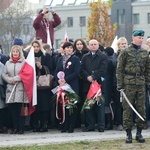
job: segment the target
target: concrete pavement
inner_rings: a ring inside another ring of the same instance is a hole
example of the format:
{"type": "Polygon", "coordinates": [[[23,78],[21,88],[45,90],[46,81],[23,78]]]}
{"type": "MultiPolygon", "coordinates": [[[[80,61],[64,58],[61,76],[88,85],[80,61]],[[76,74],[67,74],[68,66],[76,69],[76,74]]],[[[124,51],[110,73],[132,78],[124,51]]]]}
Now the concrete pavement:
{"type": "MultiPolygon", "coordinates": [[[[106,131],[102,133],[101,133],[96,130],[92,132],[82,132],[81,129],[75,129],[75,132],[73,133],[60,133],[60,131],[51,129],[53,130],[49,130],[49,132],[43,133],[37,133],[29,132],[25,132],[25,134],[21,135],[15,134],[17,135],[5,134],[0,134],[0,147],[5,146],[9,146],[26,145],[43,145],[53,143],[60,143],[76,141],[86,141],[84,140],[92,141],[96,141],[114,139],[125,139],[126,136],[124,131],[115,131],[117,130],[106,131]]],[[[150,138],[150,129],[146,129],[148,130],[143,130],[143,134],[144,138],[150,138]]],[[[136,131],[135,129],[132,131],[134,139],[136,131]]]]}

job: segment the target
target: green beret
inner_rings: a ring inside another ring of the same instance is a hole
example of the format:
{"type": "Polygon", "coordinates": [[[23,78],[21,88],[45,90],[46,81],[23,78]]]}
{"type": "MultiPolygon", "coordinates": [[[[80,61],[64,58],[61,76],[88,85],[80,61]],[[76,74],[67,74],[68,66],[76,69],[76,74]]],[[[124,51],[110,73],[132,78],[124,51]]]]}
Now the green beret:
{"type": "Polygon", "coordinates": [[[142,30],[137,30],[133,31],[132,37],[133,36],[144,36],[144,33],[146,33],[142,30]]]}

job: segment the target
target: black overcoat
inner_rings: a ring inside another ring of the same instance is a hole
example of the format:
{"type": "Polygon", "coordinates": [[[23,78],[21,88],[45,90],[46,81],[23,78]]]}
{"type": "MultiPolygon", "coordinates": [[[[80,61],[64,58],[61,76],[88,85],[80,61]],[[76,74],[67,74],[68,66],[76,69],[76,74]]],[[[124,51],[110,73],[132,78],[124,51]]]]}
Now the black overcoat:
{"type": "MultiPolygon", "coordinates": [[[[51,106],[51,101],[50,103],[51,97],[51,90],[49,89],[46,89],[42,90],[37,90],[37,102],[36,111],[46,111],[50,110],[51,106]]],[[[45,66],[51,71],[52,66],[51,63],[52,62],[51,59],[50,55],[46,53],[45,55],[43,54],[39,57],[41,57],[41,65],[44,66],[45,66]]],[[[43,66],[42,69],[40,69],[36,67],[36,74],[38,75],[39,70],[41,75],[47,74],[46,73],[43,66]]]]}
{"type": "Polygon", "coordinates": [[[106,73],[107,69],[108,60],[108,56],[99,50],[97,50],[94,57],[92,57],[92,53],[90,52],[89,52],[82,57],[81,64],[81,75],[84,81],[84,95],[85,97],[89,89],[90,84],[91,84],[87,79],[88,76],[91,76],[101,84],[103,84],[102,82],[102,78],[105,78],[106,73]]]}
{"type": "Polygon", "coordinates": [[[78,76],[80,72],[80,61],[78,57],[74,55],[72,55],[67,61],[65,65],[65,68],[63,68],[63,56],[60,57],[57,64],[55,77],[58,82],[57,72],[58,73],[59,71],[63,71],[65,73],[65,77],[66,83],[68,83],[77,94],[79,93],[79,89],[78,76]],[[67,67],[69,62],[70,63],[72,64],[68,67],[67,67]]]}

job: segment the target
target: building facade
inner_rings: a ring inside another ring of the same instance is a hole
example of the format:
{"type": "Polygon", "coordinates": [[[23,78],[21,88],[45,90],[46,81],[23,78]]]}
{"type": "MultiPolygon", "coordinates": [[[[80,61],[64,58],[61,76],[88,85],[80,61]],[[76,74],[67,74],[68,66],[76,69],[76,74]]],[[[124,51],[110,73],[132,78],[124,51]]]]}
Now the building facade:
{"type": "MultiPolygon", "coordinates": [[[[76,40],[74,39],[81,38],[87,40],[88,33],[87,30],[87,24],[88,18],[91,14],[90,8],[89,5],[90,0],[58,0],[60,1],[52,0],[39,0],[39,2],[35,4],[35,3],[28,2],[28,10],[32,10],[34,12],[33,19],[37,15],[37,11],[42,8],[45,7],[51,7],[58,13],[61,18],[62,21],[61,26],[55,29],[55,41],[54,48],[58,48],[61,41],[63,41],[65,34],[66,30],[68,35],[69,39],[76,40]]],[[[145,41],[150,34],[149,30],[150,26],[150,0],[114,0],[113,3],[111,10],[109,10],[109,15],[111,19],[112,24],[116,23],[118,24],[118,28],[116,34],[118,37],[125,36],[130,44],[131,39],[131,35],[133,31],[137,29],[141,29],[145,31],[145,41]]],[[[49,17],[52,18],[52,16],[50,13],[49,17]]],[[[31,21],[31,27],[33,22],[34,21],[31,21]]],[[[34,33],[34,28],[33,31],[34,33]]]]}
{"type": "MultiPolygon", "coordinates": [[[[134,30],[141,29],[145,31],[145,42],[150,33],[149,29],[150,27],[150,0],[114,0],[113,3],[112,7],[109,13],[111,20],[112,24],[116,23],[118,24],[118,28],[116,34],[119,38],[120,37],[122,36],[127,38],[128,42],[130,43],[132,39],[131,35],[134,30]]],[[[63,24],[60,29],[55,32],[55,46],[57,49],[60,43],[64,38],[65,31],[67,31],[69,38],[74,40],[78,38],[82,38],[86,40],[86,38],[88,34],[87,29],[87,25],[88,17],[89,17],[91,13],[89,5],[89,0],[84,0],[86,1],[82,2],[78,0],[71,1],[65,4],[65,0],[57,2],[53,0],[49,3],[48,0],[47,0],[45,4],[50,7],[51,6],[60,16],[63,23],[63,24]]]]}
{"type": "Polygon", "coordinates": [[[111,9],[111,23],[117,22],[118,24],[118,28],[116,34],[117,35],[120,37],[123,36],[127,38],[129,42],[132,40],[131,37],[131,35],[134,30],[141,29],[145,31],[145,41],[149,35],[150,37],[150,30],[149,32],[150,24],[150,0],[114,0],[113,5],[111,9]]]}

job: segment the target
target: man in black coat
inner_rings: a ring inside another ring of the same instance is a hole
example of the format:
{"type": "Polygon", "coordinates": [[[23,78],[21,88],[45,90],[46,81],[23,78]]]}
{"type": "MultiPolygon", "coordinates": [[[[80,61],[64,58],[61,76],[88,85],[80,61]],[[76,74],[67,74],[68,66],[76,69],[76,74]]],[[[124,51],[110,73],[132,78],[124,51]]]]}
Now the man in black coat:
{"type": "MultiPolygon", "coordinates": [[[[90,85],[93,81],[97,81],[98,83],[102,85],[102,93],[105,94],[103,93],[104,89],[104,80],[107,69],[108,59],[107,55],[100,51],[99,48],[99,44],[97,40],[93,39],[89,42],[89,44],[90,52],[84,55],[81,61],[81,75],[83,78],[84,86],[83,95],[85,99],[87,99],[86,98],[90,85]]],[[[104,132],[105,126],[105,108],[104,103],[99,106],[96,102],[93,107],[90,109],[86,109],[85,112],[85,118],[87,123],[87,127],[82,131],[86,132],[93,131],[95,130],[95,124],[97,120],[97,128],[99,132],[104,132]]]]}

